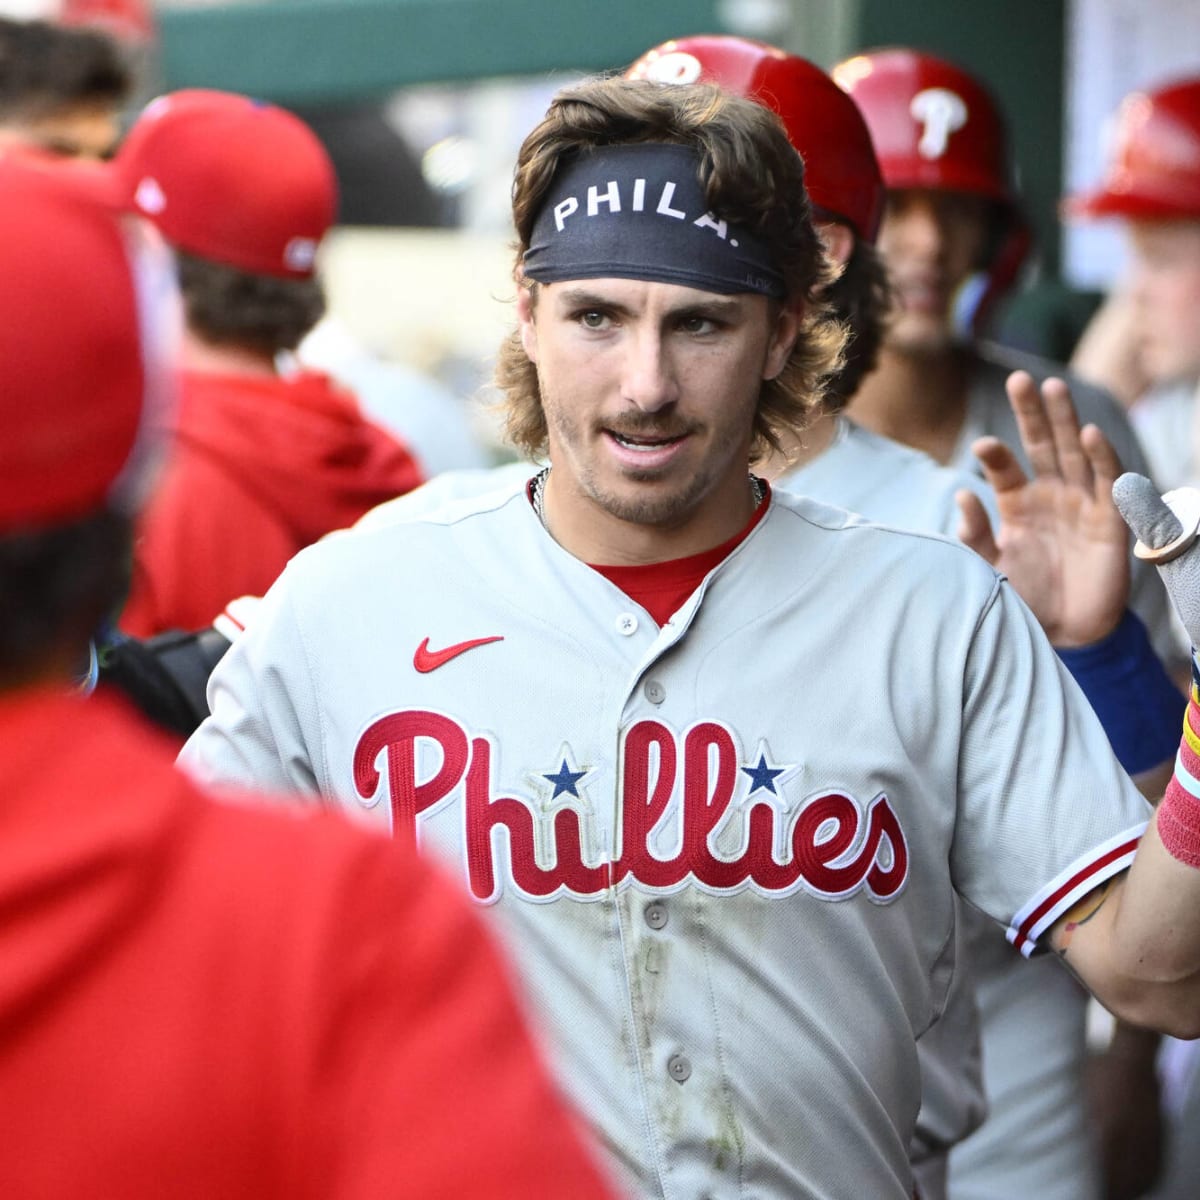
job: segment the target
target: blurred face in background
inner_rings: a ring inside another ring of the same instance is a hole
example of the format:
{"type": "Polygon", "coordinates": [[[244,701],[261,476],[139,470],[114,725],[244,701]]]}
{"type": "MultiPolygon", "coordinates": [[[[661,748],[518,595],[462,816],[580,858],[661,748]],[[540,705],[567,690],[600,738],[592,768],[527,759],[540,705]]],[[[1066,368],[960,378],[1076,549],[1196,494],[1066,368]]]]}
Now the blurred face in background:
{"type": "Polygon", "coordinates": [[[1129,222],[1127,231],[1130,250],[1130,294],[1133,304],[1137,350],[1142,369],[1155,384],[1200,380],[1200,220],[1181,221],[1129,222]]]}
{"type": "Polygon", "coordinates": [[[885,339],[886,347],[907,354],[938,354],[947,351],[956,341],[952,310],[959,290],[982,263],[989,238],[991,210],[988,200],[965,193],[920,189],[889,190],[885,214],[876,245],[887,267],[894,293],[894,304],[885,339]]]}
{"type": "Polygon", "coordinates": [[[114,107],[100,102],[65,106],[46,114],[21,121],[12,120],[0,127],[0,140],[34,146],[60,156],[100,159],[110,157],[115,150],[120,136],[120,112],[114,107]]]}

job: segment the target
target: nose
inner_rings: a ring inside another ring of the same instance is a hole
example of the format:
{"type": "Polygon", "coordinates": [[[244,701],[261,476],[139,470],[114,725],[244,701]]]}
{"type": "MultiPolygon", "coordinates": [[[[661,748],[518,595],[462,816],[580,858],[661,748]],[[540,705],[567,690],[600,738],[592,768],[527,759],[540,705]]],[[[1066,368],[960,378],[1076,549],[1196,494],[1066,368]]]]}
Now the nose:
{"type": "Polygon", "coordinates": [[[642,411],[649,413],[660,411],[674,403],[678,397],[678,383],[669,348],[665,343],[663,332],[659,329],[641,328],[626,341],[622,377],[622,399],[642,411]]]}
{"type": "Polygon", "coordinates": [[[893,235],[897,241],[902,241],[909,251],[932,261],[940,257],[945,247],[945,221],[943,212],[935,197],[923,192],[901,192],[890,203],[888,220],[893,226],[893,235]]]}

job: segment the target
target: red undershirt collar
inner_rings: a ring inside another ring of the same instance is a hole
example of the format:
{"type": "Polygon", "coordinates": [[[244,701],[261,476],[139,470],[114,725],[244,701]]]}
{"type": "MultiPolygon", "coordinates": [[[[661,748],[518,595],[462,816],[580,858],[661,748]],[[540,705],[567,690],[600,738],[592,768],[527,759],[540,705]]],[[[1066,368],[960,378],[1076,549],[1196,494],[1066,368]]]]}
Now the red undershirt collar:
{"type": "Polygon", "coordinates": [[[656,563],[633,565],[589,565],[647,611],[660,626],[666,623],[696,589],[704,578],[745,540],[761,520],[770,506],[770,484],[763,480],[763,498],[745,527],[730,539],[711,549],[697,554],[656,563]]]}

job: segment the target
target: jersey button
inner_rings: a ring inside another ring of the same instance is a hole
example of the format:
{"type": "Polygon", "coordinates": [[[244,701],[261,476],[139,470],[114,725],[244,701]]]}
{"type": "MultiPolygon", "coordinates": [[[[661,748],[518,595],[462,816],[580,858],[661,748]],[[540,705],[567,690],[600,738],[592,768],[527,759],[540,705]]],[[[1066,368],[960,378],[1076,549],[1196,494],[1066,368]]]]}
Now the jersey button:
{"type": "Polygon", "coordinates": [[[633,613],[623,613],[617,617],[616,624],[616,628],[619,633],[624,636],[629,636],[635,633],[638,628],[638,619],[633,613]]]}
{"type": "Polygon", "coordinates": [[[662,930],[668,923],[668,911],[663,903],[655,902],[648,905],[644,913],[644,918],[648,926],[655,930],[662,930]]]}
{"type": "Polygon", "coordinates": [[[664,702],[666,693],[663,685],[655,679],[647,682],[644,689],[644,693],[647,699],[652,703],[656,705],[660,705],[664,702]]]}
{"type": "Polygon", "coordinates": [[[674,1081],[681,1084],[689,1078],[692,1072],[692,1066],[687,1057],[681,1054],[675,1054],[668,1060],[668,1073],[674,1081]]]}

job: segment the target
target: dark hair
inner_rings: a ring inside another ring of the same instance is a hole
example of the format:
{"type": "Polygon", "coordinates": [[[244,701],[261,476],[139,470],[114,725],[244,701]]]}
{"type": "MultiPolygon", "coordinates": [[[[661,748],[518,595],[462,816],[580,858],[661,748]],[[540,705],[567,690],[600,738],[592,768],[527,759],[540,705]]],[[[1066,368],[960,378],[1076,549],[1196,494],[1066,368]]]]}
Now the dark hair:
{"type": "Polygon", "coordinates": [[[0,688],[20,683],[62,653],[85,656],[88,643],[103,621],[116,614],[128,591],[131,567],[132,526],[129,518],[102,510],[70,523],[48,528],[0,534],[0,688]]]}
{"type": "MultiPolygon", "coordinates": [[[[520,265],[536,219],[563,158],[585,147],[647,143],[681,144],[696,149],[701,161],[700,175],[712,213],[751,230],[762,239],[787,285],[786,304],[803,304],[805,313],[794,349],[781,374],[763,384],[755,417],[754,457],[779,446],[779,432],[801,430],[819,406],[827,380],[838,372],[846,333],[822,295],[834,276],[812,222],[811,208],[804,187],[804,168],[777,116],[761,105],[724,92],[712,84],[678,85],[600,77],[559,92],[541,123],[527,136],[519,152],[513,190],[513,216],[517,234],[515,278],[519,286],[537,287],[521,277],[520,265]]],[[[506,394],[504,409],[508,436],[525,455],[536,458],[545,452],[547,431],[535,367],[525,354],[517,331],[501,346],[496,379],[506,394]]]]}
{"type": "Polygon", "coordinates": [[[0,121],[37,119],[77,105],[121,106],[128,98],[133,86],[132,72],[116,42],[99,32],[61,27],[47,22],[0,19],[0,121]]]}
{"type": "Polygon", "coordinates": [[[205,340],[214,344],[233,344],[272,356],[282,351],[294,350],[326,311],[323,290],[317,279],[287,279],[245,271],[178,251],[179,278],[189,328],[205,340]]]}
{"type": "Polygon", "coordinates": [[[874,245],[856,238],[854,249],[841,275],[826,291],[826,297],[838,318],[844,321],[849,332],[841,370],[827,380],[825,395],[825,409],[837,413],[846,406],[858,390],[863,380],[875,368],[893,301],[892,291],[886,267],[874,245]]]}

